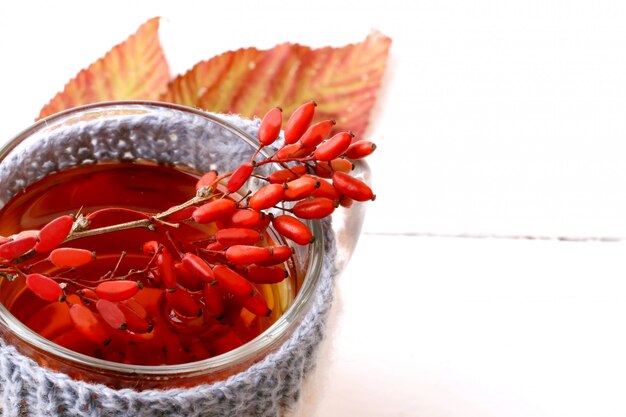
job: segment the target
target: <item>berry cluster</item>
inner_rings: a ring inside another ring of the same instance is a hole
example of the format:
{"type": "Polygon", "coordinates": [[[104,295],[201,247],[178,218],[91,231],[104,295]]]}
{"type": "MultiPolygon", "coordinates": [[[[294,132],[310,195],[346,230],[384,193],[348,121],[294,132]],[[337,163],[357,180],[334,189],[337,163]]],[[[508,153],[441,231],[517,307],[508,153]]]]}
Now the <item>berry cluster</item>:
{"type": "MultiPolygon", "coordinates": [[[[270,226],[277,234],[298,245],[307,245],[315,240],[304,219],[314,220],[328,217],[339,205],[350,207],[354,201],[374,200],[375,196],[366,184],[350,175],[355,160],[369,156],[375,149],[375,144],[365,141],[355,141],[352,132],[341,132],[329,137],[335,123],[329,119],[312,125],[316,104],[312,101],[299,106],[284,126],[284,143],[270,156],[260,161],[254,161],[261,149],[274,144],[282,130],[282,109],[274,108],[263,117],[258,133],[259,148],[253,157],[231,172],[223,174],[211,171],[199,178],[196,185],[197,194],[186,202],[155,215],[123,209],[110,208],[87,214],[65,215],[55,219],[37,231],[26,231],[10,237],[0,237],[0,275],[7,279],[25,278],[26,288],[49,305],[36,314],[64,316],[72,329],[54,337],[53,342],[78,351],[85,351],[84,346],[97,346],[99,352],[111,345],[167,345],[173,334],[196,331],[192,341],[160,361],[168,364],[199,360],[237,347],[242,341],[227,335],[228,329],[245,309],[248,315],[263,317],[273,314],[258,286],[279,283],[290,275],[285,265],[293,255],[292,247],[275,244],[267,230],[270,226]],[[98,278],[74,279],[71,274],[98,259],[97,253],[71,246],[73,240],[134,228],[146,228],[156,232],[155,239],[143,243],[142,252],[147,260],[144,268],[119,272],[125,253],[121,253],[115,268],[98,278]],[[203,239],[174,241],[168,231],[182,224],[203,226],[210,230],[203,239]],[[100,216],[121,209],[134,219],[130,221],[101,227],[93,227],[93,222],[100,216]],[[254,193],[241,191],[251,177],[267,183],[254,193]],[[266,164],[278,164],[282,167],[267,176],[259,175],[257,167],[266,164]],[[33,272],[43,264],[64,272],[52,274],[33,272]]],[[[105,359],[133,363],[127,357],[103,353],[105,359]]]]}

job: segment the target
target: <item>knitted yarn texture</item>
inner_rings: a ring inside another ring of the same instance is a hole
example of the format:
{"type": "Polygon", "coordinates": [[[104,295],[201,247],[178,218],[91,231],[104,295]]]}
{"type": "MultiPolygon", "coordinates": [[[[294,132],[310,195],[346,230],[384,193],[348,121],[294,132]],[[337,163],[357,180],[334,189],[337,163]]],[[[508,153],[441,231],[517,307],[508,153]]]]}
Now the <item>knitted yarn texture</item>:
{"type": "MultiPolygon", "coordinates": [[[[68,376],[42,367],[0,339],[0,406],[4,417],[38,416],[85,417],[155,417],[178,416],[199,417],[252,416],[275,417],[298,400],[303,379],[314,365],[317,349],[323,337],[333,295],[334,279],[338,271],[335,264],[336,244],[329,219],[322,222],[325,251],[320,280],[310,307],[294,332],[281,347],[244,371],[219,382],[179,389],[137,391],[130,389],[113,389],[106,386],[72,379],[68,376]]],[[[118,121],[75,125],[64,130],[20,144],[20,154],[0,169],[0,204],[4,204],[19,189],[59,169],[97,161],[133,158],[168,163],[183,163],[200,171],[216,168],[206,161],[223,161],[219,171],[231,170],[251,152],[243,146],[233,146],[234,142],[227,137],[219,139],[225,132],[211,132],[214,128],[180,111],[165,109],[142,119],[120,117],[118,121]],[[185,143],[207,136],[206,146],[186,148],[185,143]]],[[[256,138],[259,121],[245,120],[235,116],[222,116],[225,120],[256,138]]]]}

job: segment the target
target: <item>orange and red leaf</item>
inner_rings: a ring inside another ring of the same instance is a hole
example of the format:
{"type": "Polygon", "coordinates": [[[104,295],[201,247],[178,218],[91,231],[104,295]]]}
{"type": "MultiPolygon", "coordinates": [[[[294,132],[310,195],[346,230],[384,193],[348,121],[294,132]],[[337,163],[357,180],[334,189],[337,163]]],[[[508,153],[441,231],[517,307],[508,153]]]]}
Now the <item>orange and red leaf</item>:
{"type": "Polygon", "coordinates": [[[158,37],[159,18],[152,18],[144,24],[132,35],[125,41],[112,48],[106,55],[78,73],[75,77],[67,83],[63,91],[59,93],[41,110],[38,119],[46,117],[57,112],[78,106],[102,101],[115,100],[157,100],[165,90],[171,78],[167,62],[158,37]]]}

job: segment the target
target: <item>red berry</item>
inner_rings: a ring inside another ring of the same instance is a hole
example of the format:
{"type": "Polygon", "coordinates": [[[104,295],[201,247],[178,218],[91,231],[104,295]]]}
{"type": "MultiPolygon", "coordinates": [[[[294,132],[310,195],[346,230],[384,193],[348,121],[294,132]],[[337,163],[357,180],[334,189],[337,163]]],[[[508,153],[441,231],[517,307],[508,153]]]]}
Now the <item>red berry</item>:
{"type": "Polygon", "coordinates": [[[310,126],[304,134],[300,140],[301,144],[307,147],[314,147],[318,145],[325,140],[335,124],[335,120],[328,120],[319,122],[310,126]]]}
{"type": "Polygon", "coordinates": [[[282,109],[277,107],[268,111],[262,120],[258,131],[258,135],[259,141],[262,145],[267,146],[272,144],[277,138],[280,132],[282,123],[282,109]]]}
{"type": "Polygon", "coordinates": [[[118,306],[114,303],[108,300],[104,299],[99,299],[96,304],[96,308],[105,322],[114,329],[119,330],[126,330],[126,320],[125,316],[118,306]]]}
{"type": "Polygon", "coordinates": [[[78,294],[74,293],[74,294],[67,295],[65,298],[66,303],[70,306],[74,304],[83,304],[83,300],[81,298],[78,294]]]}
{"type": "Polygon", "coordinates": [[[313,168],[314,173],[318,176],[324,178],[331,178],[333,172],[329,162],[325,161],[316,161],[316,163],[313,168]]]}
{"type": "Polygon", "coordinates": [[[208,187],[212,186],[216,179],[217,179],[218,175],[217,171],[213,170],[204,174],[197,182],[195,187],[197,191],[204,187],[208,187]]]}
{"type": "Polygon", "coordinates": [[[229,261],[238,264],[250,264],[269,259],[271,257],[270,250],[266,247],[262,247],[242,245],[235,245],[227,249],[225,253],[226,256],[229,261]]]}
{"type": "Polygon", "coordinates": [[[354,200],[344,195],[345,196],[341,196],[339,203],[342,207],[346,208],[350,208],[353,204],[354,200]]]}
{"type": "Polygon", "coordinates": [[[124,316],[127,330],[132,332],[141,334],[150,332],[152,329],[152,325],[143,317],[127,304],[123,303],[117,304],[117,306],[124,316]]]}
{"type": "Polygon", "coordinates": [[[109,339],[109,335],[102,324],[90,309],[80,304],[74,304],[70,309],[70,316],[75,327],[83,336],[95,343],[102,343],[109,339]]]}
{"type": "Polygon", "coordinates": [[[223,324],[229,326],[234,326],[236,321],[240,318],[243,307],[240,302],[238,297],[233,297],[228,299],[228,301],[224,306],[224,312],[220,321],[223,324]]]}
{"type": "Polygon", "coordinates": [[[28,236],[30,237],[19,238],[15,240],[12,240],[0,245],[0,259],[12,260],[34,248],[37,243],[37,239],[33,236],[28,236]]]}
{"type": "Polygon", "coordinates": [[[193,216],[194,221],[201,224],[210,223],[230,215],[236,211],[236,204],[234,201],[227,198],[222,198],[220,199],[214,200],[199,207],[194,211],[193,216]]]}
{"type": "Polygon", "coordinates": [[[331,167],[333,171],[338,171],[347,173],[348,172],[352,171],[354,169],[354,165],[349,160],[342,158],[337,158],[330,161],[330,167],[331,167]]]}
{"type": "Polygon", "coordinates": [[[125,280],[117,280],[113,281],[106,281],[101,283],[96,286],[95,291],[98,297],[110,301],[121,301],[126,300],[134,296],[139,290],[139,286],[137,282],[125,280]]]}
{"type": "Polygon", "coordinates": [[[55,219],[42,228],[38,235],[39,241],[34,248],[38,253],[46,253],[58,247],[65,239],[69,234],[72,228],[74,221],[74,217],[67,215],[55,219]]]}
{"type": "Polygon", "coordinates": [[[270,257],[262,261],[256,262],[257,265],[262,266],[269,266],[281,264],[285,262],[292,256],[293,252],[292,248],[288,246],[275,246],[270,248],[270,257]]]}
{"type": "Polygon", "coordinates": [[[213,270],[211,268],[203,259],[191,253],[186,253],[182,259],[182,263],[188,271],[197,276],[201,281],[206,282],[211,282],[215,279],[213,270]]]}
{"type": "Polygon", "coordinates": [[[307,173],[307,167],[303,165],[297,165],[286,169],[284,169],[273,172],[268,178],[269,182],[273,184],[281,184],[295,179],[307,173]]]}
{"type": "Polygon", "coordinates": [[[250,228],[260,230],[265,229],[269,221],[269,217],[265,213],[254,210],[242,209],[237,209],[227,221],[227,228],[250,228]]]}
{"type": "Polygon", "coordinates": [[[159,251],[160,246],[158,242],[154,240],[150,241],[146,241],[142,246],[142,252],[146,255],[152,256],[153,255],[159,251]]]}
{"type": "Polygon", "coordinates": [[[225,247],[236,245],[253,245],[261,240],[261,235],[257,230],[242,228],[230,228],[224,229],[218,231],[215,236],[218,242],[225,247]]]}
{"type": "Polygon", "coordinates": [[[258,284],[272,284],[280,282],[284,280],[288,275],[287,271],[279,267],[267,267],[254,265],[250,265],[245,269],[244,274],[247,279],[252,282],[258,284]]]}
{"type": "Polygon", "coordinates": [[[85,288],[80,290],[80,295],[83,297],[93,301],[97,300],[99,298],[95,291],[89,288],[85,288]]]}
{"type": "MultiPolygon", "coordinates": [[[[160,308],[159,306],[161,301],[164,296],[164,290],[160,288],[155,288],[145,287],[135,295],[131,300],[134,299],[137,303],[141,305],[146,312],[153,316],[159,315],[160,308]]],[[[125,303],[127,303],[130,307],[134,309],[133,305],[129,303],[130,300],[126,300],[125,303]]]]}
{"type": "Polygon", "coordinates": [[[252,285],[242,276],[225,265],[216,265],[213,270],[217,282],[223,289],[232,294],[241,296],[250,294],[253,290],[252,285]]]}
{"type": "Polygon", "coordinates": [[[373,153],[376,148],[375,144],[369,141],[357,141],[349,146],[345,154],[347,158],[354,159],[360,159],[368,156],[373,153]]]}
{"type": "Polygon", "coordinates": [[[319,187],[320,183],[314,179],[310,177],[302,177],[287,183],[287,187],[284,192],[284,197],[286,201],[293,201],[300,200],[307,197],[311,196],[315,189],[319,187]]]}
{"type": "Polygon", "coordinates": [[[176,264],[175,265],[177,280],[178,284],[187,289],[192,291],[196,291],[202,288],[202,281],[196,274],[191,271],[181,262],[176,264]]]}
{"type": "Polygon", "coordinates": [[[176,288],[176,272],[173,259],[171,255],[167,249],[163,248],[161,253],[157,257],[157,264],[158,272],[159,276],[165,285],[167,289],[176,288]]]}
{"type": "Polygon", "coordinates": [[[306,157],[311,155],[315,149],[315,147],[309,147],[301,146],[299,149],[294,152],[291,156],[293,158],[301,158],[306,157]]]}
{"type": "Polygon", "coordinates": [[[293,113],[287,122],[285,129],[285,144],[291,144],[297,142],[306,131],[314,116],[316,104],[315,101],[310,101],[298,107],[293,113]]]}
{"type": "Polygon", "coordinates": [[[131,298],[129,299],[124,301],[119,305],[124,305],[131,309],[132,310],[140,317],[144,319],[146,319],[148,315],[147,311],[145,309],[142,304],[140,304],[135,298],[131,298]]]}
{"type": "Polygon", "coordinates": [[[256,192],[252,195],[249,201],[249,205],[252,209],[257,210],[262,210],[270,208],[274,206],[283,200],[284,196],[285,190],[284,186],[280,184],[270,184],[263,187],[256,192]]]}
{"type": "Polygon", "coordinates": [[[293,207],[292,212],[298,217],[305,219],[322,219],[332,214],[336,207],[335,201],[322,197],[316,197],[316,198],[300,201],[293,207]]]}
{"type": "Polygon", "coordinates": [[[209,315],[215,318],[219,318],[223,315],[224,307],[223,296],[221,288],[215,283],[205,283],[203,291],[203,296],[205,304],[206,309],[209,315]]]}
{"type": "Polygon", "coordinates": [[[273,219],[272,223],[277,232],[283,236],[301,245],[306,245],[310,243],[314,240],[311,232],[308,227],[304,223],[292,216],[286,215],[281,215],[273,219]]]}
{"type": "Polygon", "coordinates": [[[309,176],[318,180],[320,184],[318,188],[314,190],[312,196],[317,197],[324,197],[333,200],[340,200],[341,194],[331,183],[324,179],[319,177],[309,176]]]}
{"type": "Polygon", "coordinates": [[[241,297],[240,299],[245,309],[258,316],[267,317],[272,313],[267,304],[267,303],[263,297],[258,291],[254,291],[253,295],[241,297]]]}
{"type": "Polygon", "coordinates": [[[208,244],[205,249],[209,251],[221,252],[225,250],[226,248],[225,246],[220,243],[216,241],[208,244]]]}
{"type": "Polygon", "coordinates": [[[197,317],[201,315],[202,311],[198,304],[188,292],[182,289],[168,289],[166,292],[166,298],[169,303],[177,312],[183,316],[192,317],[197,317]]]}
{"type": "Polygon", "coordinates": [[[365,201],[373,199],[374,195],[370,187],[363,182],[349,175],[342,172],[335,172],[333,175],[333,185],[341,193],[350,198],[357,201],[365,201]]]}
{"type": "Polygon", "coordinates": [[[26,276],[26,286],[36,295],[40,298],[46,301],[58,301],[63,295],[63,291],[60,285],[52,279],[43,275],[34,273],[26,276]]]}
{"type": "Polygon", "coordinates": [[[226,187],[230,193],[236,192],[248,179],[254,170],[254,166],[249,162],[245,162],[238,167],[233,173],[230,177],[227,183],[226,187]]]}
{"type": "Polygon", "coordinates": [[[350,146],[353,135],[347,132],[340,132],[324,143],[322,144],[315,150],[314,155],[315,159],[322,161],[329,161],[338,157],[344,153],[348,148],[350,146]]]}
{"type": "Polygon", "coordinates": [[[76,268],[87,264],[91,262],[95,259],[95,253],[87,250],[75,248],[57,248],[52,251],[49,256],[50,261],[56,266],[60,268],[76,268]]]}
{"type": "Polygon", "coordinates": [[[10,236],[10,240],[19,240],[23,238],[32,237],[37,238],[38,236],[39,231],[37,230],[25,230],[10,236]]]}
{"type": "Polygon", "coordinates": [[[279,160],[287,160],[287,159],[300,157],[300,152],[301,154],[302,149],[309,149],[304,147],[299,143],[290,144],[286,145],[279,149],[276,153],[275,158],[279,160]]]}

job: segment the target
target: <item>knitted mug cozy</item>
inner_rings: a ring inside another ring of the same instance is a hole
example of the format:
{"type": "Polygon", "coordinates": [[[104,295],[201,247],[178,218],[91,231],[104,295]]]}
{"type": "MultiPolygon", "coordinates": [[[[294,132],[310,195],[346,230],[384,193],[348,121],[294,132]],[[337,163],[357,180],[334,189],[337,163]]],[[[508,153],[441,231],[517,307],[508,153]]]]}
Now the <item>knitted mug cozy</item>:
{"type": "MultiPolygon", "coordinates": [[[[226,380],[193,387],[162,390],[113,389],[107,386],[75,380],[64,374],[42,367],[0,339],[0,414],[5,417],[32,416],[97,417],[154,417],[177,416],[202,417],[235,416],[278,416],[298,399],[303,378],[314,365],[317,349],[324,335],[333,295],[334,279],[338,272],[335,261],[337,250],[331,222],[327,219],[321,222],[324,238],[324,254],[319,283],[315,290],[309,308],[295,330],[280,347],[244,371],[231,376],[226,380]]],[[[19,144],[17,154],[0,167],[0,207],[17,191],[56,170],[103,160],[140,159],[172,164],[182,163],[201,172],[215,168],[213,161],[219,160],[219,171],[233,170],[251,152],[244,142],[215,137],[214,126],[199,118],[174,109],[148,105],[152,109],[146,117],[121,115],[113,121],[109,119],[96,123],[78,123],[19,144]],[[198,137],[207,139],[202,149],[185,145],[192,137],[198,144],[198,137]]],[[[233,116],[219,116],[255,138],[260,123],[233,116]]],[[[133,104],[138,110],[143,105],[133,104]]]]}

